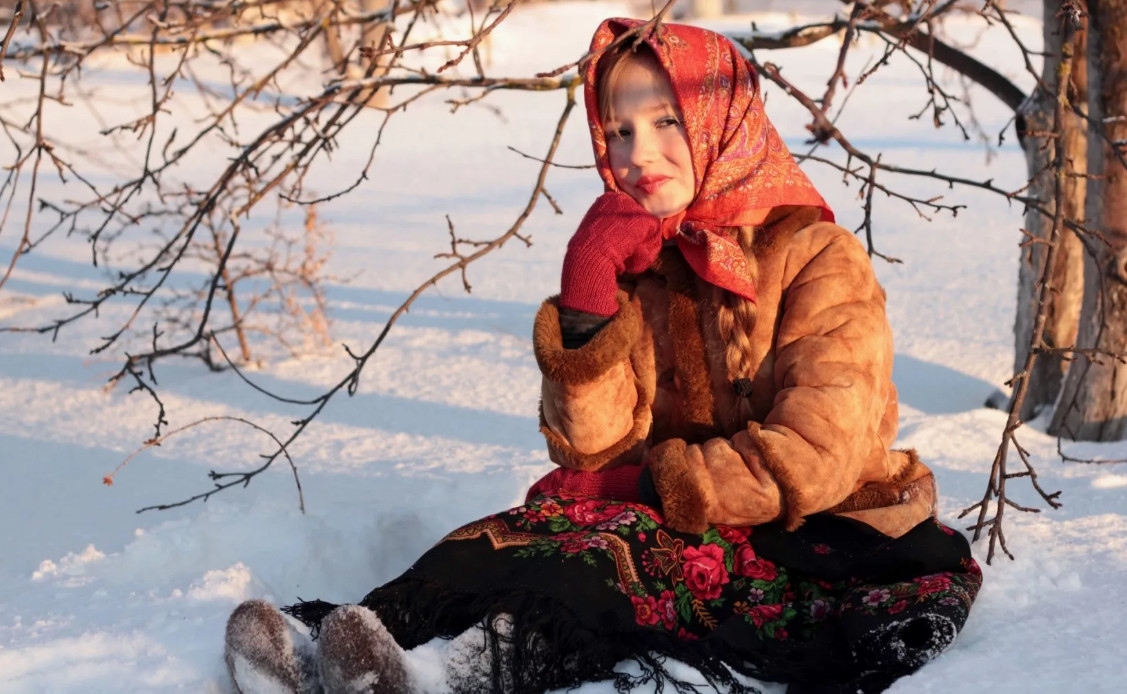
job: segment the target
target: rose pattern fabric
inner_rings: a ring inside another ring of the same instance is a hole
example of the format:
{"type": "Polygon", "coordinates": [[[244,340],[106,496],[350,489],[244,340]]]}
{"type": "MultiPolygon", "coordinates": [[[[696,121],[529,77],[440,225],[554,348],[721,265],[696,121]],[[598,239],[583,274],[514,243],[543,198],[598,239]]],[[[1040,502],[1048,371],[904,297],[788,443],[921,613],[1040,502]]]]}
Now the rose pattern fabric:
{"type": "MultiPolygon", "coordinates": [[[[793,532],[779,522],[744,528],[714,526],[697,535],[669,530],[659,512],[640,504],[559,494],[538,496],[519,507],[471,522],[453,531],[416,560],[402,575],[373,589],[358,603],[374,611],[399,645],[408,650],[438,637],[451,638],[507,615],[506,630],[483,629],[489,649],[511,649],[513,655],[495,676],[491,691],[543,691],[566,689],[584,681],[614,680],[620,692],[649,683],[659,692],[664,682],[679,692],[694,689],[661,664],[668,660],[688,665],[717,691],[745,692],[735,674],[763,681],[804,683],[837,691],[881,691],[943,652],[963,627],[982,580],[965,536],[929,519],[894,539],[859,521],[831,514],[812,514],[793,532]],[[644,676],[623,675],[617,665],[632,660],[644,676]]],[[[286,609],[314,631],[337,605],[312,599],[286,609]]]]}
{"type": "MultiPolygon", "coordinates": [[[[515,557],[540,560],[555,556],[562,561],[579,561],[593,566],[608,558],[616,567],[617,579],[605,579],[629,604],[638,626],[672,633],[682,639],[700,639],[730,618],[741,619],[763,639],[810,638],[824,621],[851,610],[866,615],[895,615],[924,605],[955,606],[969,611],[982,577],[974,560],[967,560],[961,573],[943,572],[881,585],[867,585],[854,579],[833,582],[801,575],[756,555],[751,542],[755,529],[717,526],[698,536],[666,530],[660,513],[645,505],[564,495],[536,497],[524,505],[462,529],[466,537],[480,535],[488,525],[502,523],[514,532],[503,541],[506,546],[520,545],[515,557]]],[[[834,548],[822,542],[810,546],[812,556],[833,557],[834,548]]]]}

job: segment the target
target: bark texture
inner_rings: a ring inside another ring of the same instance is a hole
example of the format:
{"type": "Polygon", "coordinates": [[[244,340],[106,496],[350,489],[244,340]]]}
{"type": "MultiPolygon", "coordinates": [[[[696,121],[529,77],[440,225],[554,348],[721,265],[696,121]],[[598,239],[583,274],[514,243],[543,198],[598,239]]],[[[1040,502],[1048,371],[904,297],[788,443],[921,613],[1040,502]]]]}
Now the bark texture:
{"type": "MultiPolygon", "coordinates": [[[[1106,138],[1090,130],[1089,171],[1093,176],[1088,185],[1085,223],[1103,238],[1085,237],[1085,286],[1077,346],[1111,355],[1127,354],[1127,167],[1124,163],[1125,149],[1121,143],[1127,141],[1127,0],[1089,0],[1088,60],[1090,81],[1089,112],[1097,128],[1102,123],[1106,138]]],[[[1078,359],[1070,369],[1049,432],[1076,440],[1112,441],[1127,438],[1127,365],[1107,355],[1094,360],[1078,359]]]]}
{"type": "MultiPolygon", "coordinates": [[[[1063,0],[1044,0],[1044,44],[1047,57],[1041,74],[1045,89],[1036,89],[1019,110],[1019,131],[1031,181],[1030,194],[1043,201],[1049,215],[1055,213],[1054,182],[1050,166],[1055,154],[1052,135],[1062,33],[1058,16],[1063,0]]],[[[1075,232],[1064,229],[1061,235],[1050,280],[1055,292],[1048,308],[1043,341],[1048,348],[1063,348],[1075,344],[1083,292],[1083,246],[1075,232]]],[[[1019,271],[1018,295],[1015,325],[1015,373],[1023,369],[1030,349],[1034,323],[1038,310],[1039,281],[1042,274],[1053,218],[1035,210],[1027,210],[1025,223],[1031,242],[1023,248],[1019,271]]],[[[1029,379],[1029,388],[1020,413],[1021,420],[1030,420],[1041,407],[1054,403],[1060,394],[1068,364],[1062,355],[1043,354],[1037,360],[1029,379]]],[[[1081,175],[1087,171],[1087,124],[1079,115],[1071,114],[1064,123],[1067,152],[1074,172],[1081,175]]],[[[1087,104],[1086,33],[1082,31],[1077,34],[1075,54],[1082,58],[1074,63],[1071,80],[1074,103],[1087,104]]],[[[1084,215],[1086,179],[1079,175],[1065,181],[1064,216],[1066,220],[1081,220],[1084,215]]]]}
{"type": "MultiPolygon", "coordinates": [[[[326,48],[330,61],[340,76],[346,79],[361,79],[367,76],[384,76],[387,72],[388,56],[380,56],[373,61],[354,55],[347,54],[340,28],[333,27],[325,32],[326,48]]],[[[391,27],[390,22],[372,22],[362,26],[360,46],[378,49],[383,45],[386,36],[391,27]]],[[[377,90],[370,90],[371,94],[363,95],[360,98],[373,108],[383,108],[387,106],[389,88],[384,87],[377,90]]],[[[377,11],[388,7],[388,0],[358,0],[359,9],[363,12],[377,11]]]]}

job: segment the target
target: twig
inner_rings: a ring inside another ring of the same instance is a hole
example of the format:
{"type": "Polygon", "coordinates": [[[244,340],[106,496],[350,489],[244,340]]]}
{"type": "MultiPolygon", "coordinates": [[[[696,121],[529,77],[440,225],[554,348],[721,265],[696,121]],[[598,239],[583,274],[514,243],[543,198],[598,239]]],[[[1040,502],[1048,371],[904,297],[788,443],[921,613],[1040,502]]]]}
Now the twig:
{"type": "MultiPolygon", "coordinates": [[[[1070,165],[1064,121],[1069,110],[1068,89],[1074,50],[1074,38],[1080,27],[1066,17],[1062,23],[1063,29],[1062,50],[1056,92],[1054,118],[1054,148],[1053,161],[1055,210],[1039,283],[1038,310],[1024,367],[1014,378],[1014,394],[1011,398],[1007,420],[991,470],[987,488],[981,501],[961,513],[960,518],[974,510],[978,510],[977,521],[973,527],[973,540],[978,540],[985,529],[990,537],[986,563],[991,563],[998,545],[1011,560],[1013,556],[1006,546],[1002,523],[1006,507],[1014,505],[1007,495],[1006,482],[1012,477],[1007,472],[1007,454],[1012,443],[1025,465],[1035,489],[1051,508],[1060,508],[1057,498],[1061,492],[1047,493],[1036,483],[1036,476],[1025,452],[1017,442],[1013,433],[1023,425],[1019,418],[1021,408],[1029,388],[1030,375],[1039,355],[1037,348],[1042,344],[1053,288],[1052,275],[1061,233],[1064,226],[1064,204],[1065,184],[1070,165]],[[994,502],[994,515],[987,520],[990,504],[994,502]]],[[[1021,509],[1036,511],[1040,509],[1021,509]]]]}
{"type": "MultiPolygon", "coordinates": [[[[337,394],[343,390],[350,396],[356,393],[364,367],[382,344],[396,322],[422,294],[445,277],[455,272],[463,272],[466,267],[515,238],[529,242],[518,232],[532,212],[541,196],[552,159],[558,149],[566,123],[576,103],[575,93],[582,81],[576,78],[567,86],[567,99],[528,202],[511,227],[501,235],[471,254],[458,257],[457,261],[438,272],[414,290],[410,296],[395,310],[371,345],[362,354],[343,346],[353,361],[353,368],[347,375],[319,397],[308,402],[314,407],[305,417],[294,422],[295,427],[286,440],[279,444],[279,449],[264,457],[266,462],[252,473],[221,473],[250,476],[220,485],[205,493],[200,493],[175,503],[147,507],[141,510],[165,510],[208,498],[218,492],[240,483],[249,483],[250,478],[268,468],[285,449],[303,433],[337,394]]],[[[257,386],[257,390],[282,401],[290,401],[257,386]]],[[[213,479],[218,479],[219,473],[212,472],[213,479]]]]}
{"type": "Polygon", "coordinates": [[[1062,438],[1057,436],[1057,451],[1058,455],[1062,461],[1067,462],[1086,464],[1127,464],[1127,458],[1121,459],[1097,459],[1091,458],[1087,459],[1077,458],[1064,453],[1062,446],[1062,438]]]}
{"type": "MultiPolygon", "coordinates": [[[[35,159],[32,170],[23,234],[14,251],[7,268],[0,280],[0,291],[2,291],[13,272],[20,255],[26,252],[29,246],[33,214],[35,209],[35,196],[43,154],[52,148],[45,140],[43,129],[44,105],[46,94],[46,78],[48,67],[48,61],[44,60],[41,69],[36,111],[34,116],[35,122],[35,143],[34,147],[35,159]]],[[[32,21],[36,24],[42,41],[47,42],[48,38],[44,17],[37,12],[37,8],[33,5],[32,21]]],[[[16,166],[21,168],[23,160],[16,166]]]]}
{"type": "MultiPolygon", "coordinates": [[[[284,455],[292,470],[299,501],[299,509],[304,514],[305,508],[302,488],[297,468],[283,443],[270,431],[255,423],[241,417],[226,415],[218,415],[204,417],[145,441],[143,445],[118,464],[112,472],[102,478],[103,483],[111,487],[118,472],[144,451],[163,444],[171,437],[205,423],[219,421],[232,421],[246,425],[269,436],[278,445],[280,453],[284,455]]],[[[266,463],[252,471],[239,473],[218,473],[212,470],[208,475],[216,481],[215,488],[207,492],[195,496],[188,501],[201,500],[205,501],[211,496],[227,488],[238,485],[248,486],[252,479],[268,468],[273,461],[269,459],[266,463]],[[217,480],[234,477],[232,481],[220,483],[217,480]]],[[[137,514],[149,510],[162,510],[183,504],[149,506],[137,510],[137,514]]]]}
{"type": "Polygon", "coordinates": [[[854,233],[863,229],[865,233],[868,253],[871,256],[875,255],[890,263],[899,264],[901,260],[881,253],[875,250],[872,234],[872,217],[873,193],[876,188],[876,174],[880,161],[880,155],[878,155],[873,165],[869,166],[870,174],[864,187],[865,201],[863,206],[864,214],[862,223],[854,233]]]}
{"type": "Polygon", "coordinates": [[[0,82],[5,81],[5,77],[3,67],[3,61],[6,56],[10,42],[15,33],[23,14],[23,0],[17,0],[14,7],[8,28],[2,40],[0,40],[0,82]]]}
{"type": "MultiPolygon", "coordinates": [[[[596,168],[594,164],[584,165],[568,165],[551,162],[551,166],[558,168],[581,170],[596,168]]],[[[541,163],[545,163],[545,160],[535,156],[522,152],[514,147],[510,146],[506,148],[525,158],[541,163]]]]}
{"type": "MultiPolygon", "coordinates": [[[[84,56],[105,47],[154,46],[165,48],[172,48],[217,42],[225,42],[244,37],[259,37],[279,33],[299,33],[317,25],[324,20],[318,16],[301,22],[289,23],[278,20],[246,26],[236,26],[204,32],[196,31],[184,36],[170,36],[164,31],[154,40],[151,34],[133,34],[114,32],[97,41],[45,43],[38,46],[20,49],[8,56],[19,61],[26,61],[33,58],[60,55],[84,56]]],[[[340,17],[334,20],[334,26],[359,25],[393,20],[400,14],[417,11],[417,5],[393,3],[391,8],[340,17]]],[[[154,27],[154,31],[159,31],[160,27],[154,27]]]]}

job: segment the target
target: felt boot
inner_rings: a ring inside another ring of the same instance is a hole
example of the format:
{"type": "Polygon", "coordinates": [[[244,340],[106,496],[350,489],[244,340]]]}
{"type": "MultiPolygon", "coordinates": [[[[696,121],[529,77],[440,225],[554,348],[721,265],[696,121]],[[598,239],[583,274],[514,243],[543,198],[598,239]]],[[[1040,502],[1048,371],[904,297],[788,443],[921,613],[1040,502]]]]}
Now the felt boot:
{"type": "Polygon", "coordinates": [[[238,694],[313,694],[321,690],[313,669],[310,651],[305,644],[295,648],[296,635],[279,610],[263,600],[249,600],[240,604],[232,613],[227,622],[225,642],[225,662],[238,694]]]}
{"type": "Polygon", "coordinates": [[[407,668],[406,655],[372,610],[356,605],[344,605],[334,610],[322,621],[319,642],[321,680],[326,694],[410,694],[412,687],[407,668]]]}

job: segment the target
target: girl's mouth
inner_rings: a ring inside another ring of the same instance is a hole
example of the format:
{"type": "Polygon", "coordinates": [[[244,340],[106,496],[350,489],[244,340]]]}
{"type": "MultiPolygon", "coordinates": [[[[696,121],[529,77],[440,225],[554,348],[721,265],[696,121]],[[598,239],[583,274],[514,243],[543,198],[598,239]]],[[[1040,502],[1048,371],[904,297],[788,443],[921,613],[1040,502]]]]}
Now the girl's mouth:
{"type": "Polygon", "coordinates": [[[635,185],[639,189],[647,195],[651,195],[666,182],[672,177],[661,175],[647,175],[639,178],[635,185]]]}

